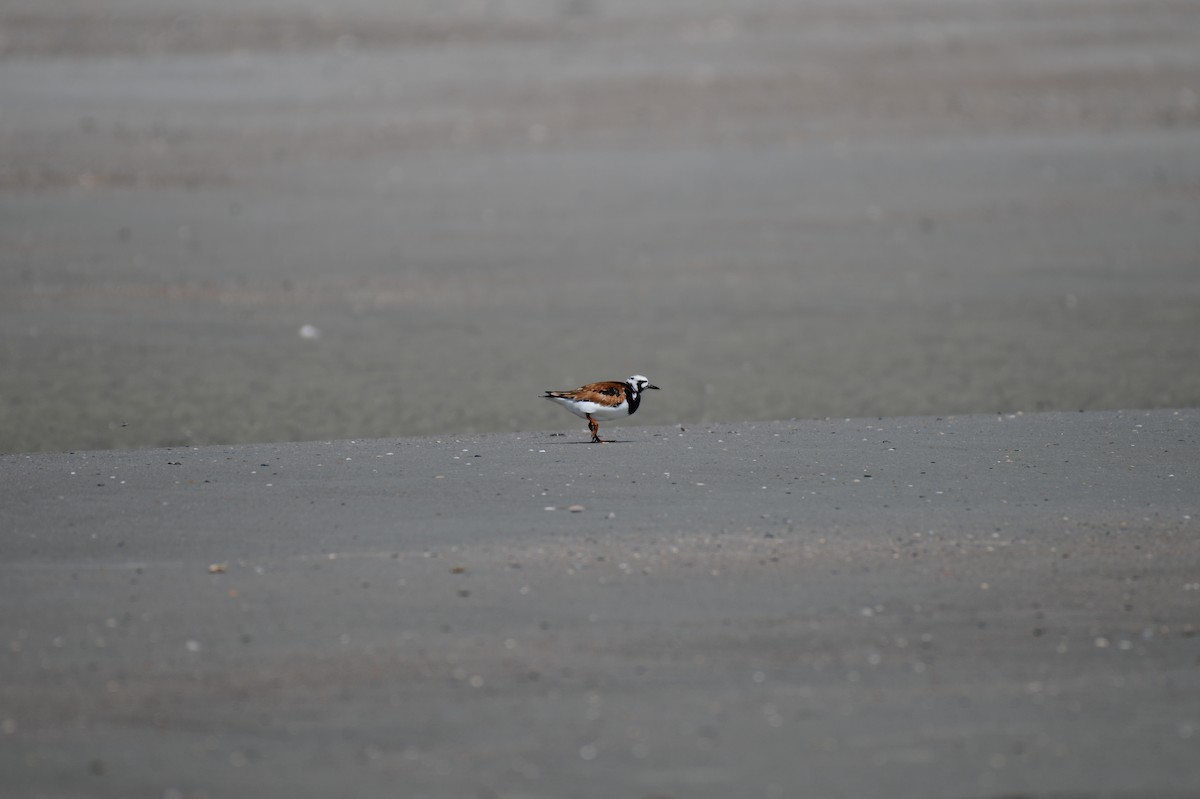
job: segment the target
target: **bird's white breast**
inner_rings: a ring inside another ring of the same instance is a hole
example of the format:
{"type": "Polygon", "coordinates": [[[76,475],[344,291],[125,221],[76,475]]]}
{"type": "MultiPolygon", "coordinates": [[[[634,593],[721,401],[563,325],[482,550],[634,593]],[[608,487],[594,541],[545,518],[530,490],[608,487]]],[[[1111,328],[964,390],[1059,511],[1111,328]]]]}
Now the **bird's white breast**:
{"type": "Polygon", "coordinates": [[[586,401],[573,400],[565,398],[551,397],[551,399],[582,419],[589,415],[594,419],[600,421],[616,419],[628,415],[628,402],[622,401],[619,405],[613,406],[601,405],[597,403],[586,401]]]}

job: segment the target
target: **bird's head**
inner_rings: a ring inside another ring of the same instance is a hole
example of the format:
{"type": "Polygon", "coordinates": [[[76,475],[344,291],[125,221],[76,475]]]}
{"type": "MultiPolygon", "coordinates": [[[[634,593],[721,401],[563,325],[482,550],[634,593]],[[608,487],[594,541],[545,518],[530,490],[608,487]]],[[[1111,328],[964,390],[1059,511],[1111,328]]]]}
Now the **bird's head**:
{"type": "Polygon", "coordinates": [[[659,390],[658,386],[650,384],[649,380],[644,375],[631,375],[625,382],[638,393],[640,393],[648,389],[659,390]]]}

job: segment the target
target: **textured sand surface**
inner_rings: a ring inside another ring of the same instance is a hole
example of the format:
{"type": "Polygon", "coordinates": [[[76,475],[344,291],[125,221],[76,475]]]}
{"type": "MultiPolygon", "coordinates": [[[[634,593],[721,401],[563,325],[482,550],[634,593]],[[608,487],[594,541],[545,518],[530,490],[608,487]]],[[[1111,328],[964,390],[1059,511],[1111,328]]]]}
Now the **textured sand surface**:
{"type": "Polygon", "coordinates": [[[497,3],[288,2],[10,0],[0,14],[0,452],[517,430],[569,424],[557,409],[531,399],[543,389],[644,372],[669,391],[636,418],[644,424],[744,419],[1200,405],[1200,75],[1200,4],[1172,0],[891,1],[787,3],[564,0],[497,3]]]}
{"type": "Polygon", "coordinates": [[[1179,799],[1200,795],[1200,535],[1200,410],[1166,410],[664,427],[626,427],[619,443],[596,447],[549,432],[0,457],[0,736],[0,793],[7,797],[558,797],[659,799],[810,796],[909,799],[1092,797],[1179,799]]]}

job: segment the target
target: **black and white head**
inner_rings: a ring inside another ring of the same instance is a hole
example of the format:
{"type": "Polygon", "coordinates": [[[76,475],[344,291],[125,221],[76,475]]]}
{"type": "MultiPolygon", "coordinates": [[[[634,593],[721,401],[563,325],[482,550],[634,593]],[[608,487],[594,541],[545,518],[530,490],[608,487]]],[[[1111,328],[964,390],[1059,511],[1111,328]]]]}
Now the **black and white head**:
{"type": "Polygon", "coordinates": [[[626,379],[626,383],[634,392],[639,394],[648,389],[655,390],[659,390],[658,386],[650,384],[649,380],[644,375],[632,375],[626,379]]]}

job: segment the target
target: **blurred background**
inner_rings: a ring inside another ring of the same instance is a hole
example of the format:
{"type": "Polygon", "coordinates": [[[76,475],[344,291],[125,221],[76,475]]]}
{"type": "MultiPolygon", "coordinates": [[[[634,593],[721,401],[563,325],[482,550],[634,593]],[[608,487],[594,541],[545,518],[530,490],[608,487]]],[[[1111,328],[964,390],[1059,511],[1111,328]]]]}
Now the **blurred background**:
{"type": "Polygon", "coordinates": [[[1178,0],[529,0],[5,0],[0,18],[0,452],[549,429],[586,433],[583,423],[537,397],[542,390],[643,372],[661,387],[630,424],[1200,405],[1200,4],[1178,0]]]}

